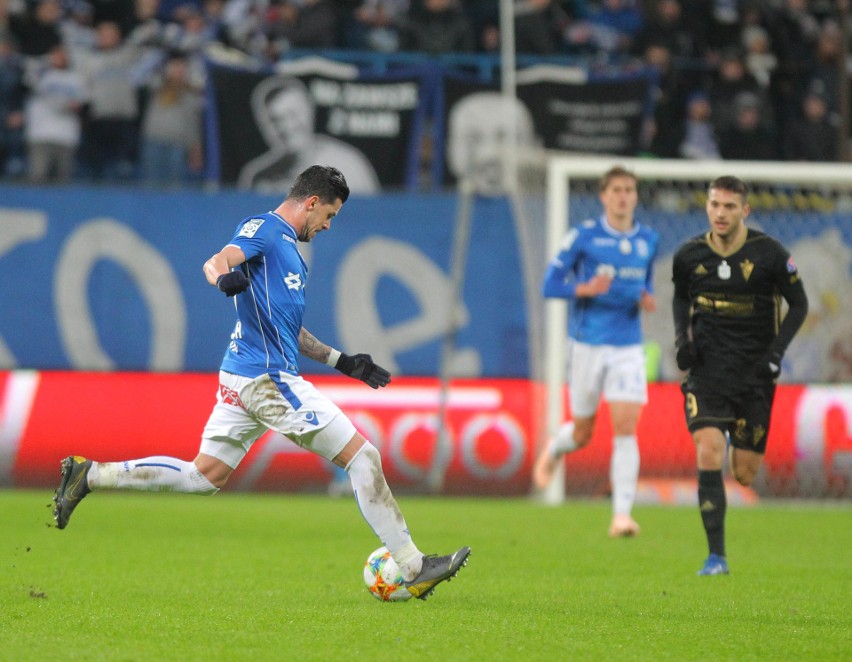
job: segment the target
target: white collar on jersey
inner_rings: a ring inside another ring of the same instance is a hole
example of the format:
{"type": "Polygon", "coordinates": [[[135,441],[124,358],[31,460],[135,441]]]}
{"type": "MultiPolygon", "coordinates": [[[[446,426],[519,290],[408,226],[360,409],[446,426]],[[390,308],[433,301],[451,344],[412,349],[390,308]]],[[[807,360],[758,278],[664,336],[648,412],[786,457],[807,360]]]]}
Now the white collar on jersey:
{"type": "Polygon", "coordinates": [[[634,217],[632,228],[626,232],[622,232],[616,229],[608,223],[605,214],[602,214],[599,219],[602,229],[609,234],[616,237],[630,237],[634,236],[639,232],[640,224],[634,217]]]}

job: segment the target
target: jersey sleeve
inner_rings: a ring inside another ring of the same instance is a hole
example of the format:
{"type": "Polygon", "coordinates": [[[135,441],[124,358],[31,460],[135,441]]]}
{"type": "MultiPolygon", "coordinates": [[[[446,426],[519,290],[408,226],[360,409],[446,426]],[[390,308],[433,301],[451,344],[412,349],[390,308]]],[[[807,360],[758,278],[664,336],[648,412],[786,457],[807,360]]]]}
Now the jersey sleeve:
{"type": "Polygon", "coordinates": [[[788,304],[789,308],[780,326],[776,337],[772,344],[772,349],[783,355],[806,318],[808,309],[808,301],[798,269],[791,255],[781,244],[777,243],[777,254],[773,270],[776,287],[788,304]]]}
{"type": "Polygon", "coordinates": [[[267,219],[256,217],[250,217],[245,219],[238,225],[234,235],[229,244],[237,247],[241,249],[245,255],[247,261],[264,253],[268,242],[273,232],[273,223],[267,219]]]}
{"type": "Polygon", "coordinates": [[[578,228],[572,228],[566,235],[559,253],[549,262],[544,278],[542,290],[545,297],[552,298],[574,298],[577,284],[574,278],[574,268],[582,252],[583,236],[578,228]]]}

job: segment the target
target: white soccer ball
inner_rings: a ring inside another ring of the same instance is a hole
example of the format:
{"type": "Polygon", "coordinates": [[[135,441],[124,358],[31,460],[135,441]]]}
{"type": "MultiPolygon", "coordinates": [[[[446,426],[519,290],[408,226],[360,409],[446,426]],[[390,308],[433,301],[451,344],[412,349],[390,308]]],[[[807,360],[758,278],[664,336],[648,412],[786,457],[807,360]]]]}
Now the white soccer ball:
{"type": "Polygon", "coordinates": [[[363,575],[367,587],[373,597],[382,601],[406,601],[412,596],[405,587],[403,578],[399,568],[386,547],[380,547],[370,554],[364,566],[363,575]]]}

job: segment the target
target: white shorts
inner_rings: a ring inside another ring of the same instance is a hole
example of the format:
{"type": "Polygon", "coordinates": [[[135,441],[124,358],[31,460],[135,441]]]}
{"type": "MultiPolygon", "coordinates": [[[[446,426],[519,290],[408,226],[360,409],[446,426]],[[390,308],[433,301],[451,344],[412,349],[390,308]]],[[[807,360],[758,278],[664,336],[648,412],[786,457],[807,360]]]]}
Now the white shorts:
{"type": "Polygon", "coordinates": [[[235,469],[256,440],[269,429],[277,431],[301,446],[329,460],[337,456],[356,433],[355,427],[339,407],[303,378],[282,373],[279,386],[267,373],[254,379],[220,371],[217,402],[203,431],[200,452],[216,458],[235,469]]]}
{"type": "Polygon", "coordinates": [[[592,417],[597,410],[602,395],[607,402],[627,402],[643,404],[647,402],[646,364],[643,345],[616,346],[608,345],[592,345],[570,340],[568,378],[571,408],[574,417],[592,417]]]}

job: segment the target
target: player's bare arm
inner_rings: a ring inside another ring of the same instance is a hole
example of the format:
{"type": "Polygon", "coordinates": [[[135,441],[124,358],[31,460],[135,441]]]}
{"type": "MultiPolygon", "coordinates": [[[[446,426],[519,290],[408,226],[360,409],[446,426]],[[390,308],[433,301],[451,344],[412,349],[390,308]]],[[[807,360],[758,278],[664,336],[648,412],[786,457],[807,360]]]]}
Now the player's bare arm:
{"type": "Polygon", "coordinates": [[[216,286],[217,280],[220,276],[229,272],[234,267],[246,261],[245,255],[241,249],[233,245],[227,245],[219,252],[214,255],[205,262],[203,266],[204,273],[209,284],[216,286]]]}
{"type": "Polygon", "coordinates": [[[215,286],[229,297],[239,294],[248,288],[249,282],[242,270],[231,271],[232,268],[246,262],[245,254],[239,247],[229,244],[205,262],[203,269],[208,283],[215,286]]]}
{"type": "Polygon", "coordinates": [[[302,327],[299,334],[299,353],[316,361],[322,363],[328,363],[330,366],[329,360],[333,349],[320,341],[303,327],[302,327]]]}
{"type": "Polygon", "coordinates": [[[372,388],[376,389],[387,385],[392,380],[389,372],[374,362],[369,354],[357,354],[350,356],[323,343],[302,327],[299,336],[299,352],[303,355],[330,366],[346,375],[364,382],[372,388]]]}

